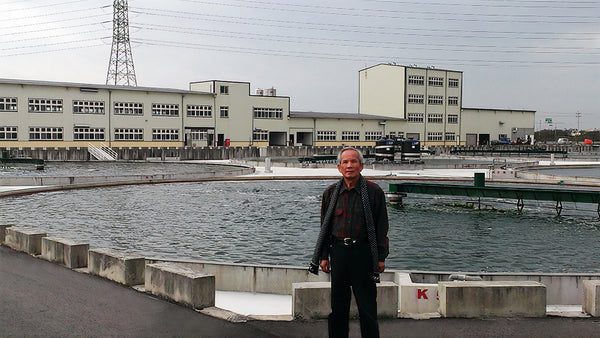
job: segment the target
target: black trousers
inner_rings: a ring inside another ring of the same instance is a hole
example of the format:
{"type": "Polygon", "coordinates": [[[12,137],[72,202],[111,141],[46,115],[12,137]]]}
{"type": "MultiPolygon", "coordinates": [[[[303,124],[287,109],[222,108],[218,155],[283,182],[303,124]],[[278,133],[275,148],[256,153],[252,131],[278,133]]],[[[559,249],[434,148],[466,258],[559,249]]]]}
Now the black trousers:
{"type": "Polygon", "coordinates": [[[366,240],[350,246],[346,246],[340,242],[335,242],[330,253],[331,259],[331,299],[332,311],[328,321],[330,337],[349,337],[349,313],[352,290],[359,310],[360,325],[362,337],[379,337],[379,331],[377,319],[377,304],[376,299],[377,295],[376,286],[373,280],[373,271],[370,247],[366,240]]]}

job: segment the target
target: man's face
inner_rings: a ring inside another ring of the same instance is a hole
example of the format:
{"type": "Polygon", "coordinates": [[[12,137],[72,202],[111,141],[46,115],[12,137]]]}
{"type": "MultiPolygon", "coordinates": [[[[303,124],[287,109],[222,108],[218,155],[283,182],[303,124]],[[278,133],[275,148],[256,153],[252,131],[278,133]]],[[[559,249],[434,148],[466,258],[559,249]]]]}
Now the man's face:
{"type": "Polygon", "coordinates": [[[363,168],[363,164],[360,163],[360,159],[358,153],[351,149],[343,151],[340,157],[340,164],[337,165],[339,172],[347,179],[353,180],[358,178],[363,168]]]}

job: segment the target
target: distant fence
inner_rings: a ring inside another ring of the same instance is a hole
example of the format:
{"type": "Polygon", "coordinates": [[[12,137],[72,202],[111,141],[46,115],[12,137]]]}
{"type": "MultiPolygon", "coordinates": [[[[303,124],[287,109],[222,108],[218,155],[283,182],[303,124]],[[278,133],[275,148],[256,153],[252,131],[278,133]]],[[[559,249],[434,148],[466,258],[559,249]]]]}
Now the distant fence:
{"type": "MultiPolygon", "coordinates": [[[[245,146],[247,147],[168,147],[164,148],[156,147],[135,147],[113,148],[117,153],[120,160],[143,161],[152,158],[156,159],[177,158],[184,160],[209,160],[246,159],[270,157],[274,158],[281,157],[309,157],[315,155],[336,155],[344,146],[280,146],[258,147],[245,146]]],[[[528,152],[534,157],[536,150],[553,151],[582,154],[596,154],[600,152],[599,146],[573,144],[569,145],[551,145],[506,145],[484,146],[428,146],[428,151],[433,154],[440,155],[452,154],[455,150],[478,152],[479,156],[494,150],[516,152],[528,152]]],[[[1,152],[7,151],[10,156],[16,156],[41,159],[48,161],[87,161],[91,160],[87,147],[41,148],[6,148],[0,147],[1,152]]],[[[367,156],[374,156],[374,146],[372,147],[357,147],[367,156]]]]}

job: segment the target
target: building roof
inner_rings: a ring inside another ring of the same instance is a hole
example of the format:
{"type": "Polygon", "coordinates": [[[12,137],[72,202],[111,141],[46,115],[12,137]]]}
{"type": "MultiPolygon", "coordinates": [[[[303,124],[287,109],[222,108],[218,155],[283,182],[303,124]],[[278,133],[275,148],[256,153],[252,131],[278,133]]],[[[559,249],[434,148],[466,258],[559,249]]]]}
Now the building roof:
{"type": "Polygon", "coordinates": [[[478,110],[497,111],[502,111],[509,112],[507,111],[524,112],[530,112],[534,113],[536,112],[535,110],[519,109],[508,109],[506,108],[502,109],[492,108],[488,108],[478,107],[480,108],[474,107],[463,107],[460,109],[465,110],[478,110]]]}
{"type": "Polygon", "coordinates": [[[0,78],[0,84],[11,84],[28,85],[43,86],[66,87],[74,87],[90,89],[104,89],[108,90],[112,89],[138,91],[149,91],[169,93],[188,94],[205,94],[214,95],[213,93],[178,89],[135,86],[104,85],[100,84],[90,84],[78,83],[64,82],[44,81],[32,80],[12,79],[0,78]]]}
{"type": "Polygon", "coordinates": [[[367,120],[390,120],[388,121],[397,120],[405,120],[402,118],[398,118],[386,116],[371,115],[354,113],[338,113],[316,112],[308,112],[290,111],[290,117],[295,118],[314,118],[337,119],[344,119],[367,120]]]}
{"type": "Polygon", "coordinates": [[[399,65],[392,63],[378,63],[380,64],[373,65],[359,70],[359,72],[373,68],[381,66],[403,67],[405,68],[418,69],[432,70],[445,71],[450,72],[463,73],[463,71],[438,68],[434,67],[436,66],[420,67],[416,65],[399,65]]]}

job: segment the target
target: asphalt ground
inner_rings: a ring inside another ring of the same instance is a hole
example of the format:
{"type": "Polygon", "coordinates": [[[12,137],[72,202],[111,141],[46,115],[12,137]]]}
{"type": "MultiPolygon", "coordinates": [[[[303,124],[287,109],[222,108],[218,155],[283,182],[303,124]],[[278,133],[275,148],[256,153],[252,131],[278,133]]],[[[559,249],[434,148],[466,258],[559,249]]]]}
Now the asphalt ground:
{"type": "MultiPolygon", "coordinates": [[[[240,323],[234,323],[212,317],[121,285],[102,278],[79,272],[0,246],[0,337],[216,337],[327,337],[327,321],[266,321],[256,320],[240,323]]],[[[600,318],[580,318],[546,317],[545,318],[431,319],[427,320],[399,319],[380,320],[381,337],[600,337],[600,318]]],[[[351,321],[351,338],[360,336],[358,321],[351,321]]]]}

